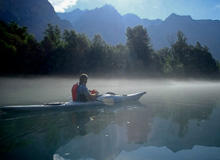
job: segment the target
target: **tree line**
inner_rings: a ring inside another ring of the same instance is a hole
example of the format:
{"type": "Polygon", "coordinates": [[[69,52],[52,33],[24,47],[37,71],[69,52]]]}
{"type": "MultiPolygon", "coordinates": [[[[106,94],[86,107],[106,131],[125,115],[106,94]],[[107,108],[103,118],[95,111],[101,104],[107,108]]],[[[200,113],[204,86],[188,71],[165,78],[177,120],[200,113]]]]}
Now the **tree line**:
{"type": "Polygon", "coordinates": [[[195,46],[187,44],[187,39],[182,31],[178,31],[177,36],[177,41],[173,43],[170,47],[166,47],[157,51],[153,49],[147,29],[140,25],[132,28],[128,27],[126,33],[127,39],[126,44],[119,44],[115,46],[111,46],[104,41],[100,35],[95,35],[91,40],[84,34],[80,34],[73,30],[67,30],[61,31],[59,27],[60,26],[48,24],[47,28],[44,32],[44,39],[38,43],[34,36],[28,33],[27,27],[20,27],[16,22],[6,23],[2,21],[0,23],[0,46],[1,50],[0,67],[0,75],[12,75],[16,74],[29,75],[34,75],[38,74],[43,75],[58,74],[77,75],[81,73],[87,73],[95,75],[112,76],[132,76],[153,77],[157,76],[162,77],[177,77],[208,78],[220,78],[220,63],[214,59],[207,46],[202,46],[198,41],[195,46]]]}

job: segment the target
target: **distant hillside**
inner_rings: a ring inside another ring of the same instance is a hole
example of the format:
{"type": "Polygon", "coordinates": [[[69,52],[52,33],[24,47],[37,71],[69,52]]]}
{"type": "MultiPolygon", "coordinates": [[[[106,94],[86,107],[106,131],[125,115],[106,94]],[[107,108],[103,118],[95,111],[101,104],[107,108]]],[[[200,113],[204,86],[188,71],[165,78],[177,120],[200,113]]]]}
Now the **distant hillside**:
{"type": "Polygon", "coordinates": [[[124,33],[125,35],[124,29],[125,29],[122,16],[111,6],[109,5],[105,5],[105,6],[101,8],[97,8],[93,10],[84,12],[81,17],[79,17],[76,21],[72,22],[74,29],[79,32],[83,32],[86,33],[91,39],[95,34],[99,34],[103,36],[101,37],[107,42],[111,44],[117,44],[126,41],[124,33]]]}
{"type": "Polygon", "coordinates": [[[134,14],[120,15],[114,7],[110,5],[106,5],[101,8],[97,8],[93,10],[87,10],[83,11],[78,9],[68,13],[56,14],[51,4],[46,0],[0,0],[0,19],[7,22],[14,21],[23,26],[27,26],[29,32],[34,34],[39,41],[43,38],[43,32],[46,28],[48,23],[59,25],[61,29],[67,29],[69,30],[74,29],[78,32],[87,34],[91,39],[96,34],[100,34],[107,43],[114,45],[127,42],[125,34],[128,26],[132,27],[140,24],[147,28],[149,36],[150,36],[154,49],[159,49],[172,44],[175,40],[177,31],[179,30],[183,31],[185,35],[188,39],[188,43],[194,45],[198,40],[202,45],[206,45],[216,59],[220,60],[220,20],[194,20],[189,16],[179,16],[175,14],[171,14],[165,21],[142,19],[135,15],[134,14]]]}
{"type": "Polygon", "coordinates": [[[88,10],[84,10],[76,9],[70,12],[62,13],[57,13],[58,16],[62,19],[68,20],[69,22],[73,23],[82,17],[88,10]]]}
{"type": "Polygon", "coordinates": [[[2,20],[8,22],[14,21],[15,22],[22,26],[27,26],[29,32],[34,34],[37,39],[40,40],[43,38],[43,32],[46,28],[48,23],[55,24],[59,25],[61,29],[73,29],[71,23],[65,20],[61,20],[57,15],[52,6],[48,1],[49,0],[0,0],[0,20],[2,20]]]}
{"type": "Polygon", "coordinates": [[[184,31],[183,32],[187,38],[187,42],[190,44],[195,45],[198,40],[202,45],[206,45],[210,50],[213,55],[216,59],[220,60],[220,29],[219,31],[220,25],[220,21],[206,20],[194,20],[189,16],[180,16],[175,14],[171,14],[166,20],[159,25],[157,26],[152,26],[148,27],[148,31],[155,49],[158,49],[162,47],[172,44],[173,39],[175,42],[176,38],[176,34],[178,30],[184,31]]]}
{"type": "Polygon", "coordinates": [[[138,25],[142,25],[146,27],[148,27],[152,25],[156,25],[156,26],[160,24],[163,21],[159,19],[154,20],[142,19],[140,19],[137,15],[133,14],[127,14],[123,16],[123,22],[126,27],[129,26],[129,27],[133,27],[138,25]]]}
{"type": "Polygon", "coordinates": [[[109,5],[106,5],[101,8],[97,8],[93,10],[85,10],[85,11],[78,9],[71,11],[73,12],[61,13],[57,13],[60,18],[70,21],[76,31],[82,33],[86,33],[91,39],[96,34],[100,34],[105,41],[110,44],[115,45],[121,43],[125,43],[126,41],[126,37],[125,35],[127,27],[130,26],[132,27],[140,24],[146,27],[153,25],[157,25],[161,23],[162,21],[158,19],[159,20],[155,20],[141,19],[137,16],[133,14],[127,14],[123,16],[121,16],[118,12],[113,6],[109,5]]]}
{"type": "Polygon", "coordinates": [[[115,8],[109,5],[106,5],[101,8],[97,8],[93,10],[89,10],[83,11],[78,9],[68,13],[59,13],[58,15],[62,18],[70,21],[76,31],[82,33],[82,32],[86,34],[91,38],[96,34],[100,34],[105,41],[110,44],[115,45],[119,43],[126,43],[126,37],[125,35],[127,27],[132,27],[136,25],[142,25],[147,28],[149,36],[150,36],[154,49],[159,49],[169,45],[176,40],[176,34],[178,30],[183,31],[185,35],[188,39],[188,43],[194,45],[195,45],[198,40],[202,45],[206,45],[210,50],[216,59],[220,60],[220,21],[218,20],[214,21],[212,20],[194,20],[189,16],[180,16],[175,14],[171,14],[165,21],[158,20],[154,20],[142,19],[137,16],[133,14],[128,14],[123,16],[119,14],[115,8]]]}

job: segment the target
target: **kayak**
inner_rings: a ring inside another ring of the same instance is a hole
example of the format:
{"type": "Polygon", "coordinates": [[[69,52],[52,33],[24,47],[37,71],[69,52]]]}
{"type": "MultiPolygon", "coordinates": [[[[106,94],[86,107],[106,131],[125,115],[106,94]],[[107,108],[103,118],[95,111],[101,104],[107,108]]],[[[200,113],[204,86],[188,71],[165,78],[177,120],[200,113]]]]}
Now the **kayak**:
{"type": "Polygon", "coordinates": [[[13,111],[28,111],[41,110],[41,111],[58,109],[67,109],[76,108],[73,106],[94,106],[103,105],[112,106],[119,103],[122,103],[134,101],[138,101],[146,92],[141,92],[132,94],[124,95],[118,95],[113,93],[109,93],[101,95],[100,95],[93,101],[89,101],[85,102],[79,101],[59,102],[56,102],[48,103],[40,105],[24,105],[8,106],[0,107],[1,112],[6,111],[12,110],[13,111]]]}
{"type": "Polygon", "coordinates": [[[40,105],[22,105],[8,106],[0,107],[0,121],[17,119],[18,118],[22,118],[35,116],[51,114],[63,112],[73,112],[71,111],[78,112],[87,112],[91,110],[95,110],[96,111],[100,109],[114,110],[126,108],[130,107],[133,108],[141,107],[145,106],[138,101],[146,92],[139,92],[141,93],[137,93],[125,95],[119,95],[111,93],[100,95],[93,101],[84,102],[78,101],[60,102],[56,102],[48,103],[40,105]]]}

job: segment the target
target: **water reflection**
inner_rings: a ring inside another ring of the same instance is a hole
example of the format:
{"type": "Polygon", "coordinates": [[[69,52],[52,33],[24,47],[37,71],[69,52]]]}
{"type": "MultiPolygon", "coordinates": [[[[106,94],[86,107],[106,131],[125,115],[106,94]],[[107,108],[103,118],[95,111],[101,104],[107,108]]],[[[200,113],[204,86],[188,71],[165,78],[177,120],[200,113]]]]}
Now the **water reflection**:
{"type": "Polygon", "coordinates": [[[215,160],[219,160],[219,158],[220,148],[215,147],[195,146],[190,150],[182,150],[175,153],[170,150],[166,147],[156,147],[153,146],[149,147],[142,147],[136,150],[130,151],[123,151],[119,154],[115,160],[142,160],[148,158],[146,159],[159,160],[163,159],[174,160],[192,160],[211,160],[209,159],[215,160]]]}
{"type": "MultiPolygon", "coordinates": [[[[87,123],[86,126],[90,131],[85,137],[78,137],[70,141],[56,151],[56,155],[69,159],[79,159],[83,157],[87,157],[98,160],[105,159],[114,159],[118,157],[122,158],[121,155],[124,151],[130,155],[130,152],[145,148],[147,151],[149,146],[156,146],[153,152],[157,152],[160,153],[160,148],[166,145],[166,149],[167,155],[170,151],[179,153],[182,150],[194,149],[195,145],[210,146],[220,147],[219,135],[220,131],[219,132],[220,109],[215,109],[213,114],[210,116],[208,122],[206,117],[202,117],[203,113],[197,112],[193,109],[191,113],[192,116],[186,116],[185,120],[181,121],[176,118],[176,115],[172,118],[173,113],[171,112],[169,117],[166,119],[160,117],[164,117],[164,111],[162,112],[158,111],[157,108],[146,108],[140,108],[133,110],[122,110],[113,114],[107,114],[103,113],[97,115],[96,119],[87,123]],[[182,130],[182,126],[186,126],[187,129],[184,134],[179,134],[182,130]],[[93,126],[98,126],[98,130],[93,126]],[[197,119],[194,117],[200,117],[197,119]]],[[[212,155],[209,154],[205,156],[210,156],[216,158],[219,156],[218,152],[220,148],[215,148],[212,155]]],[[[211,150],[211,147],[203,147],[202,150],[211,150]]],[[[182,112],[178,108],[175,112],[182,112]]],[[[144,156],[136,156],[140,158],[144,156]]],[[[183,112],[182,115],[187,114],[183,112]]],[[[161,158],[162,155],[157,156],[161,158]]],[[[125,155],[124,159],[126,159],[125,155]]]]}
{"type": "Polygon", "coordinates": [[[119,104],[112,107],[104,106],[97,106],[93,107],[89,106],[82,107],[67,111],[49,112],[44,112],[36,114],[27,113],[19,115],[16,113],[1,116],[0,125],[0,159],[18,159],[18,158],[35,160],[44,159],[52,159],[59,160],[68,159],[77,160],[82,159],[109,160],[111,159],[120,160],[163,159],[219,159],[220,155],[220,118],[219,93],[209,90],[204,94],[195,94],[188,88],[184,93],[179,91],[175,86],[169,87],[165,88],[160,88],[160,92],[154,90],[155,88],[149,91],[150,94],[141,99],[142,104],[138,103],[119,104]],[[174,87],[175,89],[171,92],[174,87]]]}

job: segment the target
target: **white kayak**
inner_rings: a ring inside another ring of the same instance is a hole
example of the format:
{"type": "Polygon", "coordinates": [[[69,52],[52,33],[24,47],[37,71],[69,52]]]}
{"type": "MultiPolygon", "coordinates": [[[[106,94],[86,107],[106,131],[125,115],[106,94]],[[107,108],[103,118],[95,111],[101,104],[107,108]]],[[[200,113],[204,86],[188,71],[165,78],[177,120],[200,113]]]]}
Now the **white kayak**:
{"type": "Polygon", "coordinates": [[[60,102],[56,102],[48,103],[41,105],[24,105],[8,106],[0,107],[0,110],[4,111],[5,110],[11,110],[16,111],[14,110],[24,111],[28,111],[32,110],[33,111],[38,110],[45,111],[43,110],[60,109],[67,109],[76,108],[73,106],[93,106],[104,105],[113,106],[114,104],[128,102],[134,101],[138,101],[146,92],[141,92],[137,93],[125,95],[109,94],[104,94],[99,96],[93,101],[88,101],[86,102],[78,101],[60,102]]]}

